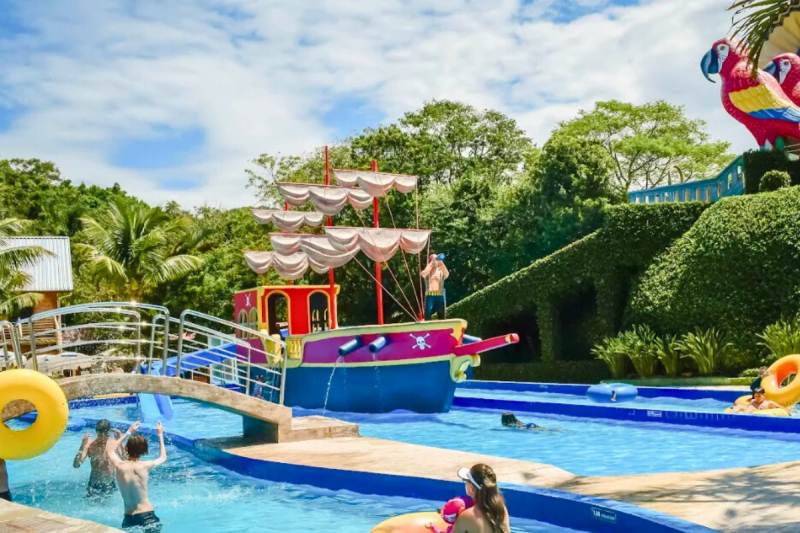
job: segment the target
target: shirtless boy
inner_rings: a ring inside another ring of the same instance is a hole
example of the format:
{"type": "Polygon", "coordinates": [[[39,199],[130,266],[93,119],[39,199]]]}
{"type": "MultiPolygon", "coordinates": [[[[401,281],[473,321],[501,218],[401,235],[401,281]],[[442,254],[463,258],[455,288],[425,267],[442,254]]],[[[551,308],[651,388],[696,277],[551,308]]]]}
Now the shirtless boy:
{"type": "Polygon", "coordinates": [[[115,439],[109,438],[112,430],[110,422],[104,419],[97,422],[95,429],[97,436],[93,441],[90,434],[84,435],[81,447],[73,462],[73,468],[80,468],[88,456],[90,461],[91,471],[87,491],[87,497],[96,497],[112,495],[115,490],[114,475],[114,468],[108,460],[106,450],[109,442],[121,438],[120,430],[114,429],[115,439]]]}
{"type": "Polygon", "coordinates": [[[444,282],[449,276],[449,271],[443,262],[441,262],[436,254],[431,254],[427,265],[421,273],[421,276],[428,279],[428,290],[426,295],[425,308],[425,319],[430,320],[435,312],[439,320],[445,319],[446,306],[444,296],[444,282]]]}
{"type": "Polygon", "coordinates": [[[784,407],[775,402],[767,400],[765,395],[765,391],[763,388],[759,388],[754,391],[753,399],[745,406],[737,406],[733,412],[740,413],[752,413],[759,410],[764,410],[769,409],[780,408],[784,407]]]}
{"type": "Polygon", "coordinates": [[[149,474],[152,469],[164,463],[167,459],[162,425],[159,421],[157,428],[160,450],[160,456],[154,461],[142,461],[141,457],[148,453],[148,440],[146,436],[134,433],[140,427],[140,423],[136,422],[128,430],[122,438],[111,443],[108,449],[108,458],[116,469],[116,478],[124,503],[125,512],[122,529],[136,528],[147,533],[160,533],[162,525],[160,520],[155,514],[154,509],[148,498],[148,484],[149,474]],[[126,444],[127,454],[130,460],[124,461],[118,457],[115,452],[123,440],[130,435],[126,444]]]}

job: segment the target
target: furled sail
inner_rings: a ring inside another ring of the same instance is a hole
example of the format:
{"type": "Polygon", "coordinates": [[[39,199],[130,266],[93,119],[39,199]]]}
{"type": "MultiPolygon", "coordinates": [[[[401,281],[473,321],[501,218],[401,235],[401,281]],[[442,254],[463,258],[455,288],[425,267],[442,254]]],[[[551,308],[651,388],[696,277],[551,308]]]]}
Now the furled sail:
{"type": "Polygon", "coordinates": [[[352,188],[357,186],[372,197],[383,197],[393,188],[402,193],[409,193],[415,190],[417,186],[418,177],[412,175],[384,173],[358,170],[351,170],[333,169],[333,173],[338,182],[345,187],[352,188]]]}
{"type": "Polygon", "coordinates": [[[302,252],[287,255],[283,255],[273,252],[251,251],[246,251],[244,254],[249,267],[258,274],[264,274],[273,268],[283,279],[290,280],[296,280],[302,278],[310,266],[315,272],[324,273],[328,271],[327,267],[311,262],[306,254],[302,252]]]}
{"type": "Polygon", "coordinates": [[[326,215],[330,216],[338,214],[348,203],[357,210],[364,210],[371,206],[373,197],[363,190],[338,186],[320,185],[313,185],[281,182],[276,185],[284,201],[294,207],[301,207],[310,202],[317,210],[326,215]]]}
{"type": "Polygon", "coordinates": [[[410,229],[364,228],[326,227],[325,231],[329,241],[333,248],[345,252],[360,250],[372,260],[378,262],[386,262],[394,256],[398,249],[402,249],[405,253],[416,254],[421,253],[427,245],[431,234],[430,230],[410,229]]]}
{"type": "Polygon", "coordinates": [[[281,210],[252,209],[252,213],[257,223],[262,224],[274,223],[281,231],[292,232],[297,231],[304,226],[310,226],[315,227],[323,225],[325,221],[325,214],[317,212],[285,211],[281,210]]]}

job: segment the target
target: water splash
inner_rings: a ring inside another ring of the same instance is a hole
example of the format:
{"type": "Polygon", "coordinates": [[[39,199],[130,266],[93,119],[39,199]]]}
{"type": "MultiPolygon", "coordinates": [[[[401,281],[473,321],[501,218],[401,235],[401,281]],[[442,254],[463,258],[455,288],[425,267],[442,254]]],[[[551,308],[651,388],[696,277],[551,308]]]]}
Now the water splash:
{"type": "Polygon", "coordinates": [[[377,353],[372,353],[372,359],[374,364],[375,374],[375,386],[379,403],[379,410],[382,414],[384,411],[384,406],[380,373],[380,367],[378,364],[378,360],[377,353]]]}
{"type": "Polygon", "coordinates": [[[339,356],[335,362],[328,382],[324,404],[322,414],[324,416],[326,412],[327,406],[328,401],[333,379],[337,368],[339,363],[344,360],[344,356],[339,356]]]}

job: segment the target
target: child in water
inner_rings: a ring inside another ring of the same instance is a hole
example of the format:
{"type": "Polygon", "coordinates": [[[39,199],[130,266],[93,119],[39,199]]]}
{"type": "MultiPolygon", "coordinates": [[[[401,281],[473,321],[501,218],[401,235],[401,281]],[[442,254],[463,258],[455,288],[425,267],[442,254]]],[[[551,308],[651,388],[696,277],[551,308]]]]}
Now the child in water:
{"type": "Polygon", "coordinates": [[[504,412],[501,416],[501,422],[504,427],[510,427],[520,429],[526,429],[530,430],[535,429],[544,429],[534,423],[530,423],[526,424],[518,420],[514,414],[510,412],[504,412]]]}

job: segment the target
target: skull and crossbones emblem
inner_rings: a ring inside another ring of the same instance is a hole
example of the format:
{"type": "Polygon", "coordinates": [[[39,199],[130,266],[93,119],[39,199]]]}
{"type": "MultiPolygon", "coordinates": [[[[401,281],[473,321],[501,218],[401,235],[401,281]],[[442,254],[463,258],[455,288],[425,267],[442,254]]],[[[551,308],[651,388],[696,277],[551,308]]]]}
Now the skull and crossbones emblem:
{"type": "Polygon", "coordinates": [[[413,347],[413,349],[418,349],[423,350],[431,347],[426,340],[430,335],[429,333],[424,336],[416,336],[410,333],[410,337],[417,343],[413,347]]]}
{"type": "Polygon", "coordinates": [[[252,304],[251,303],[250,299],[251,295],[249,294],[247,294],[245,295],[246,299],[246,307],[251,307],[252,304]]]}

